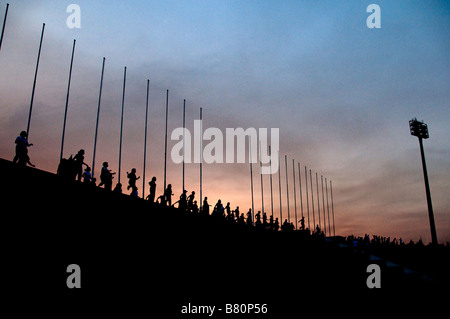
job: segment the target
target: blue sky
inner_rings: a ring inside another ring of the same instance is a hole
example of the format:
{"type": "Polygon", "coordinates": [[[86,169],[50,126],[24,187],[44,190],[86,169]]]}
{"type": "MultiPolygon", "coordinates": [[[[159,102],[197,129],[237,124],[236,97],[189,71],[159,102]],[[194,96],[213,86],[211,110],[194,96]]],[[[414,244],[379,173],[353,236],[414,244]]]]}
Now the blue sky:
{"type": "MultiPolygon", "coordinates": [[[[165,90],[170,89],[169,132],[181,124],[182,100],[187,99],[187,126],[192,128],[200,107],[204,108],[204,127],[276,127],[280,128],[280,152],[333,180],[336,214],[336,232],[342,235],[366,233],[417,240],[421,237],[427,242],[430,237],[423,180],[417,139],[409,135],[408,120],[415,117],[428,123],[431,137],[425,143],[438,237],[439,241],[450,241],[450,201],[448,195],[450,175],[449,109],[450,59],[449,20],[450,6],[448,1],[46,1],[10,1],[10,10],[0,57],[1,157],[12,158],[14,150],[13,140],[26,124],[38,44],[42,23],[47,23],[36,93],[31,135],[35,147],[30,150],[31,159],[42,169],[55,171],[57,165],[72,40],[77,39],[66,135],[65,157],[84,147],[87,160],[92,156],[93,138],[102,56],[106,57],[106,64],[97,163],[107,160],[116,171],[119,133],[123,67],[127,65],[127,92],[125,109],[123,171],[136,167],[141,175],[146,78],[151,80],[148,179],[155,174],[162,186],[165,90]],[[66,7],[73,2],[81,7],[81,29],[68,29],[66,7]],[[366,7],[373,2],[381,7],[381,29],[368,29],[366,7]]],[[[213,203],[219,198],[241,207],[249,207],[250,187],[248,164],[213,164],[205,166],[204,191],[213,203]]],[[[169,162],[169,179],[176,189],[181,187],[181,166],[169,162]]],[[[188,165],[187,188],[198,190],[198,166],[188,165]]],[[[0,7],[2,18],[6,2],[1,0],[0,7]]],[[[255,190],[260,189],[258,176],[255,180],[255,190]]],[[[271,194],[265,192],[266,208],[271,194]]],[[[262,201],[258,192],[254,203],[262,201]]]]}

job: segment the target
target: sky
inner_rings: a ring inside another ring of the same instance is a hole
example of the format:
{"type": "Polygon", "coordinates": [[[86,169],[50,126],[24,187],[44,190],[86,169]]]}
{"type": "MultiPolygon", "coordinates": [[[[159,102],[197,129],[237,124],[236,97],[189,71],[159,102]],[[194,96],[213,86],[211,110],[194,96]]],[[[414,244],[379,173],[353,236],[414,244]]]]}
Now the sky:
{"type": "MultiPolygon", "coordinates": [[[[67,118],[64,158],[85,149],[85,160],[90,166],[92,159],[102,59],[106,58],[100,115],[95,174],[99,174],[101,162],[108,161],[111,169],[117,172],[119,147],[123,76],[125,65],[127,73],[123,128],[122,183],[126,184],[126,172],[135,166],[138,176],[142,176],[146,91],[146,81],[150,79],[146,183],[157,176],[157,193],[163,193],[165,98],[169,89],[169,98],[167,183],[172,183],[176,199],[182,192],[182,167],[171,160],[170,151],[177,142],[169,140],[171,132],[182,125],[182,101],[186,98],[186,127],[192,131],[201,106],[203,110],[203,130],[214,126],[225,132],[226,128],[279,128],[283,219],[287,217],[285,154],[288,159],[289,204],[291,221],[295,220],[292,161],[295,161],[297,213],[301,217],[297,164],[301,164],[303,209],[306,217],[306,204],[304,166],[314,174],[318,172],[320,208],[323,215],[320,175],[332,181],[336,235],[381,235],[428,243],[431,239],[418,139],[409,134],[408,121],[415,117],[428,123],[430,138],[424,142],[438,241],[450,242],[450,128],[450,37],[450,2],[445,1],[157,1],[11,1],[0,56],[0,157],[10,159],[14,157],[14,140],[26,127],[42,23],[46,23],[34,101],[29,142],[34,144],[29,151],[31,162],[41,169],[56,173],[59,158],[71,52],[74,38],[76,43],[67,118]],[[381,28],[368,28],[366,8],[372,2],[380,6],[381,28]],[[66,21],[70,14],[65,10],[72,2],[80,6],[81,28],[68,28],[66,21]]],[[[248,163],[203,164],[203,194],[213,206],[218,198],[245,213],[251,206],[250,167],[248,163]]],[[[199,164],[186,164],[186,190],[199,192],[199,164]]],[[[255,211],[261,210],[261,186],[257,163],[253,167],[255,211]]],[[[265,211],[271,215],[269,174],[263,177],[265,211]]],[[[279,218],[278,174],[273,174],[274,215],[279,218]]],[[[0,0],[0,18],[4,17],[6,1],[0,0]]],[[[317,225],[317,194],[314,190],[315,209],[317,225]]],[[[141,195],[142,179],[137,183],[141,195]]]]}

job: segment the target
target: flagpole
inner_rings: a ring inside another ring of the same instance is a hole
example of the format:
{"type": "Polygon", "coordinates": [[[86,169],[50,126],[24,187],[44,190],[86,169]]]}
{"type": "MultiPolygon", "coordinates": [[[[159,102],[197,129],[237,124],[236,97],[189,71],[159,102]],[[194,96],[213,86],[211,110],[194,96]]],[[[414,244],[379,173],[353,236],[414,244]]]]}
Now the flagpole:
{"type": "Polygon", "coordinates": [[[319,194],[318,179],[318,175],[316,171],[316,189],[317,199],[318,213],[319,223],[319,227],[321,230],[321,226],[320,209],[320,199],[319,194]]]}
{"type": "Polygon", "coordinates": [[[315,230],[316,225],[315,220],[315,211],[314,204],[313,187],[312,174],[311,169],[309,170],[310,176],[310,180],[311,198],[312,211],[313,217],[313,233],[315,230]]]}
{"type": "Polygon", "coordinates": [[[326,237],[326,222],[325,205],[324,195],[323,180],[323,175],[321,175],[321,182],[322,198],[322,208],[324,215],[324,233],[326,237]]]}
{"type": "Polygon", "coordinates": [[[252,152],[251,141],[251,137],[249,137],[249,149],[250,155],[250,168],[251,186],[251,190],[252,208],[252,220],[253,224],[255,222],[254,215],[254,200],[253,185],[253,181],[252,164],[252,152]]]}
{"type": "Polygon", "coordinates": [[[31,100],[30,104],[28,120],[27,129],[27,137],[29,141],[30,131],[30,124],[31,120],[32,110],[34,99],[36,85],[38,70],[42,45],[44,33],[45,25],[45,23],[43,23],[40,41],[37,59],[35,72],[33,85],[32,90],[31,100]]]}
{"type": "Polygon", "coordinates": [[[185,188],[185,127],[186,129],[185,122],[185,117],[186,105],[186,101],[184,98],[183,103],[183,154],[182,173],[182,193],[184,192],[185,188]]]}
{"type": "Polygon", "coordinates": [[[260,169],[261,187],[261,195],[262,205],[262,209],[261,213],[264,214],[264,197],[263,182],[262,165],[262,159],[261,161],[262,156],[261,145],[261,141],[259,144],[260,165],[260,169]]]}
{"type": "Polygon", "coordinates": [[[303,208],[302,191],[301,174],[301,167],[300,163],[298,163],[299,179],[300,192],[300,196],[301,210],[302,218],[304,217],[303,208]]]}
{"type": "Polygon", "coordinates": [[[311,231],[310,224],[310,215],[309,204],[308,187],[307,170],[307,166],[305,166],[305,178],[306,196],[307,213],[308,219],[308,230],[311,231]]]}
{"type": "Polygon", "coordinates": [[[168,104],[169,90],[167,90],[166,93],[166,103],[165,122],[165,142],[164,161],[164,191],[163,189],[164,193],[166,189],[166,180],[167,162],[167,141],[168,123],[168,104]]]}
{"type": "Polygon", "coordinates": [[[203,212],[202,209],[203,200],[202,193],[202,171],[203,153],[203,145],[202,147],[203,141],[202,122],[202,108],[200,108],[200,144],[199,142],[200,148],[200,164],[199,162],[200,170],[200,211],[203,212]]]}
{"type": "Polygon", "coordinates": [[[1,49],[2,42],[3,40],[4,32],[6,24],[7,17],[9,5],[9,3],[6,4],[6,9],[3,23],[2,30],[0,38],[0,51],[1,49]]]}
{"type": "Polygon", "coordinates": [[[328,219],[329,233],[331,237],[331,231],[330,214],[329,208],[328,191],[328,185],[327,178],[325,178],[326,195],[327,199],[327,211],[328,219]]]}
{"type": "Polygon", "coordinates": [[[285,155],[285,160],[286,176],[286,181],[287,189],[286,193],[287,197],[287,202],[288,218],[288,223],[290,223],[290,213],[289,196],[288,179],[288,174],[287,159],[287,155],[285,155]]]}
{"type": "Polygon", "coordinates": [[[298,227],[297,210],[296,193],[295,176],[295,164],[294,159],[292,159],[293,167],[293,176],[294,194],[294,199],[295,217],[296,226],[295,228],[297,231],[298,227]]]}
{"type": "Polygon", "coordinates": [[[142,190],[142,198],[145,199],[145,184],[146,164],[147,142],[147,134],[148,118],[148,114],[149,94],[149,87],[150,81],[151,80],[147,79],[146,94],[146,98],[145,117],[145,126],[144,137],[144,141],[143,170],[143,182],[142,180],[143,185],[142,190]]]}
{"type": "Polygon", "coordinates": [[[330,179],[330,187],[331,195],[332,207],[332,211],[333,227],[333,236],[336,236],[335,231],[335,226],[334,209],[333,195],[332,186],[332,182],[330,179]]]}
{"type": "Polygon", "coordinates": [[[279,193],[280,211],[280,219],[279,223],[282,224],[282,201],[281,180],[281,169],[280,156],[280,152],[278,151],[278,165],[279,188],[279,193]]]}
{"type": "Polygon", "coordinates": [[[65,107],[64,119],[63,122],[63,127],[61,145],[60,158],[60,162],[62,161],[63,155],[64,144],[65,134],[66,123],[68,107],[69,99],[70,88],[72,72],[73,63],[75,48],[76,41],[74,38],[73,43],[73,45],[71,58],[68,83],[66,98],[65,107]]]}
{"type": "Polygon", "coordinates": [[[121,119],[120,135],[119,154],[119,160],[118,179],[118,183],[122,182],[121,181],[121,163],[122,147],[123,127],[123,123],[124,105],[125,99],[126,79],[126,65],[124,68],[124,72],[123,91],[122,100],[121,119]]]}
{"type": "Polygon", "coordinates": [[[272,218],[274,217],[273,214],[273,193],[272,176],[272,172],[271,151],[271,146],[269,146],[270,161],[269,166],[270,164],[270,184],[271,200],[271,212],[272,218]]]}
{"type": "Polygon", "coordinates": [[[97,143],[98,130],[99,118],[101,102],[102,89],[103,85],[103,81],[105,64],[105,57],[103,57],[100,86],[99,91],[99,95],[97,113],[96,125],[94,141],[93,159],[92,164],[92,178],[94,178],[95,166],[96,149],[97,143]]]}

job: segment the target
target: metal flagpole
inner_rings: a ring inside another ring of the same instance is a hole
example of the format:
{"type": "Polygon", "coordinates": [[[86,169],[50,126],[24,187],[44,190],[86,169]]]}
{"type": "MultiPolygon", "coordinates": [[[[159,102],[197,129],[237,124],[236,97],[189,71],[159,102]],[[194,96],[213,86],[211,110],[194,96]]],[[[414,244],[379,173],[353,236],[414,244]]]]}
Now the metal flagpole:
{"type": "Polygon", "coordinates": [[[326,222],[325,205],[324,196],[323,179],[323,175],[321,175],[321,182],[322,198],[322,208],[324,216],[324,233],[326,237],[326,222]]]}
{"type": "Polygon", "coordinates": [[[6,9],[3,23],[2,30],[0,38],[0,51],[1,49],[2,42],[3,40],[4,32],[6,24],[7,17],[9,5],[9,3],[6,4],[6,9]]]}
{"type": "Polygon", "coordinates": [[[326,195],[327,199],[327,210],[328,220],[329,232],[330,237],[331,235],[331,231],[330,214],[329,208],[328,191],[328,187],[327,178],[325,178],[326,195]]]}
{"type": "Polygon", "coordinates": [[[200,148],[200,165],[199,163],[200,169],[200,210],[202,213],[202,205],[203,201],[202,192],[202,171],[203,153],[203,141],[202,122],[202,108],[200,108],[200,144],[199,142],[200,148]]]}
{"type": "Polygon", "coordinates": [[[281,186],[281,169],[280,156],[280,152],[278,151],[278,167],[279,185],[279,194],[280,210],[280,220],[279,222],[281,225],[282,221],[282,200],[281,195],[282,197],[281,186]]]}
{"type": "Polygon", "coordinates": [[[149,87],[150,81],[151,80],[147,79],[146,95],[146,99],[145,118],[145,126],[144,137],[144,141],[143,170],[143,179],[142,184],[143,182],[142,193],[142,198],[145,199],[145,183],[146,163],[146,157],[147,149],[146,151],[147,145],[147,134],[148,118],[148,114],[149,94],[149,87]]]}
{"type": "Polygon", "coordinates": [[[120,135],[119,154],[119,160],[118,179],[118,183],[122,182],[121,181],[121,162],[122,146],[123,126],[123,120],[124,106],[125,98],[126,78],[126,65],[124,68],[124,72],[123,91],[122,100],[121,119],[120,135]]]}
{"type": "Polygon", "coordinates": [[[270,162],[269,161],[270,169],[270,184],[271,200],[271,210],[272,218],[274,217],[273,214],[273,193],[272,176],[272,170],[271,153],[271,146],[269,146],[270,162]]]}
{"type": "Polygon", "coordinates": [[[73,43],[73,45],[71,58],[68,83],[66,98],[65,107],[64,119],[63,122],[63,127],[61,145],[60,158],[60,162],[62,161],[63,155],[64,143],[65,135],[66,121],[68,108],[69,98],[71,80],[73,63],[75,48],[76,41],[74,38],[73,43]]]}
{"type": "Polygon", "coordinates": [[[30,104],[28,120],[27,129],[27,137],[29,141],[30,131],[30,124],[31,120],[32,110],[34,99],[35,90],[37,78],[39,64],[41,51],[44,33],[45,25],[45,23],[43,23],[40,41],[37,59],[35,72],[33,85],[32,90],[31,100],[30,104]]]}
{"type": "Polygon", "coordinates": [[[313,189],[312,174],[311,169],[309,170],[310,176],[310,181],[311,199],[312,208],[313,220],[313,233],[315,230],[316,225],[315,220],[315,213],[314,202],[313,189]]]}
{"type": "Polygon", "coordinates": [[[183,153],[182,172],[182,193],[181,191],[182,195],[185,189],[185,115],[186,105],[186,101],[184,98],[183,103],[183,153]]]}
{"type": "Polygon", "coordinates": [[[261,213],[264,214],[264,198],[263,181],[262,167],[262,163],[261,158],[262,160],[261,141],[259,144],[259,149],[260,159],[259,157],[260,165],[260,169],[261,187],[261,195],[262,205],[262,209],[261,213]]]}
{"type": "Polygon", "coordinates": [[[96,149],[97,143],[98,129],[99,119],[101,100],[102,90],[104,73],[105,63],[105,57],[103,57],[100,86],[99,93],[98,105],[97,114],[96,125],[94,141],[93,159],[92,164],[92,178],[94,178],[95,167],[95,163],[96,149]]]}
{"type": "Polygon", "coordinates": [[[319,227],[321,230],[321,226],[320,209],[320,199],[319,194],[318,179],[318,175],[316,171],[316,189],[317,199],[318,211],[319,227]]]}
{"type": "Polygon", "coordinates": [[[297,209],[296,194],[295,176],[295,164],[294,159],[292,159],[293,167],[293,175],[294,193],[294,201],[295,215],[295,219],[296,225],[295,229],[298,229],[297,209]]]}
{"type": "Polygon", "coordinates": [[[287,159],[287,155],[285,155],[285,160],[286,176],[287,192],[286,191],[287,198],[287,202],[288,218],[288,223],[290,223],[290,214],[289,195],[288,180],[288,176],[287,159]]]}
{"type": "Polygon", "coordinates": [[[308,227],[309,231],[311,230],[310,225],[310,217],[309,204],[308,187],[307,172],[307,168],[305,165],[305,176],[306,194],[306,198],[307,202],[306,203],[307,209],[308,223],[308,227]]]}
{"type": "Polygon", "coordinates": [[[303,208],[302,191],[301,174],[301,166],[299,162],[298,164],[299,178],[300,194],[301,211],[302,218],[304,217],[303,208]]]}
{"type": "Polygon", "coordinates": [[[167,162],[167,141],[168,123],[168,104],[169,90],[167,90],[166,93],[166,110],[165,117],[166,115],[165,122],[165,142],[164,161],[164,193],[166,190],[166,180],[167,162]]]}
{"type": "Polygon", "coordinates": [[[332,210],[333,226],[333,236],[336,236],[335,231],[335,226],[334,209],[333,193],[332,188],[332,182],[330,179],[330,186],[331,196],[332,206],[332,210]]]}
{"type": "Polygon", "coordinates": [[[252,208],[252,221],[254,224],[254,203],[253,182],[252,165],[252,154],[251,141],[251,137],[249,137],[249,143],[250,167],[251,185],[251,190],[252,208]]]}

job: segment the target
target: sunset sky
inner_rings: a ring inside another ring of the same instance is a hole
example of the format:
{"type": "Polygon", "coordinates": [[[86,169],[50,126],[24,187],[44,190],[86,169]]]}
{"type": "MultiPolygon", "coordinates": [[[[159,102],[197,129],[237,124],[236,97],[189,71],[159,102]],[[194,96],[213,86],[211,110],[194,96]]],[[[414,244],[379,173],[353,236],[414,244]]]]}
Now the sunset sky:
{"type": "MultiPolygon", "coordinates": [[[[176,141],[170,141],[171,132],[182,125],[182,104],[186,98],[186,125],[193,133],[194,121],[203,107],[203,128],[216,127],[225,133],[225,128],[280,128],[280,138],[283,220],[287,212],[284,156],[287,154],[291,221],[294,215],[292,160],[295,159],[298,217],[300,209],[297,163],[302,165],[303,206],[306,215],[304,166],[333,182],[336,235],[381,235],[428,243],[431,239],[418,139],[409,134],[408,120],[415,117],[428,123],[430,138],[424,141],[438,241],[450,242],[450,36],[450,3],[446,1],[330,1],[169,1],[80,1],[51,1],[11,0],[0,55],[0,157],[12,160],[14,153],[14,140],[26,127],[42,23],[46,24],[32,117],[29,142],[34,144],[29,151],[31,162],[41,169],[55,173],[58,165],[68,76],[73,39],[77,39],[68,112],[64,157],[76,154],[80,148],[86,151],[85,161],[91,166],[102,58],[106,57],[95,172],[98,178],[102,161],[108,161],[112,170],[117,172],[123,73],[123,67],[127,67],[121,182],[126,185],[126,172],[135,167],[142,177],[146,82],[150,78],[149,120],[146,183],[157,176],[157,194],[163,191],[165,96],[169,89],[169,148],[167,181],[172,184],[177,199],[181,192],[181,164],[174,164],[169,154],[176,141]],[[377,3],[381,9],[381,29],[371,29],[366,26],[367,5],[377,3]],[[79,4],[81,11],[81,28],[68,29],[66,7],[72,3],[79,4]]],[[[241,164],[203,164],[203,194],[213,206],[219,198],[244,212],[251,208],[249,163],[241,164]]],[[[186,189],[199,191],[199,164],[186,164],[186,189]]],[[[254,164],[255,211],[261,210],[261,191],[259,165],[254,164]]],[[[267,174],[264,178],[264,200],[266,213],[271,214],[269,179],[267,174]]],[[[279,216],[278,173],[273,178],[275,218],[279,216]]],[[[0,16],[2,23],[7,1],[0,0],[0,16]]],[[[316,186],[314,178],[314,201],[317,214],[316,186]]],[[[137,183],[141,195],[142,179],[137,183]]]]}

